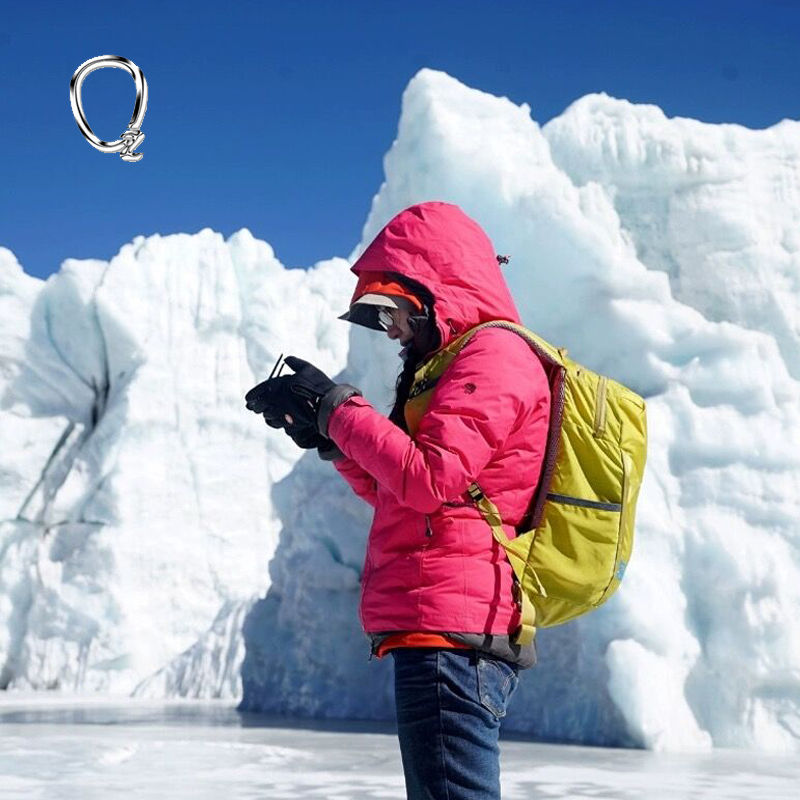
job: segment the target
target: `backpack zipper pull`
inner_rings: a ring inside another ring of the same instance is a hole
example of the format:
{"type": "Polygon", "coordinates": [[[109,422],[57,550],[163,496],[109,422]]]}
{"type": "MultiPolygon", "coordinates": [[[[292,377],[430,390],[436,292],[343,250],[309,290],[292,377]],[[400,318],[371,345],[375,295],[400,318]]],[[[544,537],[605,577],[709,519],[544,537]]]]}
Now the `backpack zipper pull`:
{"type": "Polygon", "coordinates": [[[425,514],[426,524],[426,535],[428,538],[432,537],[432,529],[429,515],[425,514]]]}

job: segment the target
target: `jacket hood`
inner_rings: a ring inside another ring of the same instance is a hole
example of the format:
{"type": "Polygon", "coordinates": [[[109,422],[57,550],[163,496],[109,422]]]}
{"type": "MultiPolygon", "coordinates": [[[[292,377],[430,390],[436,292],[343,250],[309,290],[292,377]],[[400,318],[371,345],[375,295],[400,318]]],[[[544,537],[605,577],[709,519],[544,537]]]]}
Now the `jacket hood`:
{"type": "Polygon", "coordinates": [[[414,205],[400,212],[385,226],[351,267],[351,271],[358,276],[362,271],[378,271],[409,279],[423,286],[433,297],[435,323],[441,336],[441,348],[469,329],[483,322],[501,319],[521,324],[521,319],[500,268],[492,243],[482,228],[456,205],[437,201],[414,205]]]}

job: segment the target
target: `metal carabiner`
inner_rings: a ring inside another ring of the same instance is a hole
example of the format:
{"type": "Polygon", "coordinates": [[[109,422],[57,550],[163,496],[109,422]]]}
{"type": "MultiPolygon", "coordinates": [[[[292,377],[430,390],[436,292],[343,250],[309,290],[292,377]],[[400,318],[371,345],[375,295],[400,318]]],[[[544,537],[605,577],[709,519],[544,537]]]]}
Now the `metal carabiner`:
{"type": "Polygon", "coordinates": [[[123,160],[131,162],[139,161],[144,155],[133,151],[144,140],[145,136],[140,129],[146,110],[148,95],[147,82],[140,68],[128,59],[113,55],[105,55],[93,58],[83,63],[75,72],[70,83],[70,98],[73,114],[81,133],[94,148],[106,153],[119,153],[123,160]],[[105,67],[115,67],[127,70],[133,78],[136,86],[136,98],[132,117],[126,131],[122,134],[121,139],[111,142],[102,141],[94,134],[84,115],[81,97],[81,83],[92,71],[105,67]]]}

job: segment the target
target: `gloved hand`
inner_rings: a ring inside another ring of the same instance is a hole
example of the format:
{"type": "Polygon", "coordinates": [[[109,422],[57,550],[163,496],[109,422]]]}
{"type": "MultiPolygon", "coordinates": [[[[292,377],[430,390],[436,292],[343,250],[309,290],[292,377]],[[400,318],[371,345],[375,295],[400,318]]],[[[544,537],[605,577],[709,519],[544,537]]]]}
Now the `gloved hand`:
{"type": "MultiPolygon", "coordinates": [[[[317,428],[317,414],[322,398],[337,385],[323,372],[308,362],[295,356],[289,356],[284,361],[296,374],[286,376],[290,389],[289,399],[296,401],[292,404],[298,413],[302,411],[313,425],[317,428]],[[312,414],[308,414],[306,407],[302,402],[298,403],[296,399],[297,394],[306,401],[308,407],[312,408],[312,414]]],[[[284,411],[293,416],[294,422],[298,423],[298,418],[290,409],[284,411]]]]}
{"type": "Polygon", "coordinates": [[[280,428],[284,429],[289,437],[302,449],[311,449],[317,447],[322,439],[314,426],[306,422],[296,423],[289,423],[285,418],[278,419],[265,412],[263,415],[266,423],[274,428],[280,428]]]}
{"type": "Polygon", "coordinates": [[[279,419],[288,414],[291,419],[288,424],[302,425],[306,423],[316,427],[316,417],[321,398],[336,385],[323,372],[304,360],[290,355],[284,361],[296,373],[271,378],[250,390],[246,396],[247,408],[257,413],[268,413],[271,419],[279,419]]]}
{"type": "Polygon", "coordinates": [[[261,414],[268,426],[278,429],[284,429],[289,437],[302,449],[312,449],[327,440],[320,436],[314,425],[303,421],[297,422],[288,414],[279,415],[271,407],[261,414]]]}
{"type": "Polygon", "coordinates": [[[296,373],[270,378],[250,390],[245,397],[247,408],[257,413],[264,414],[266,423],[276,428],[283,426],[294,440],[307,449],[316,445],[311,443],[313,438],[309,427],[326,437],[328,420],[333,409],[355,394],[362,395],[360,390],[348,384],[336,384],[323,372],[306,361],[295,356],[288,356],[285,361],[296,373]]]}
{"type": "Polygon", "coordinates": [[[319,434],[314,426],[290,424],[283,418],[271,417],[268,411],[263,414],[266,423],[274,428],[283,428],[293,441],[302,449],[310,449],[317,448],[319,457],[323,460],[328,461],[337,460],[344,457],[344,453],[340,450],[334,441],[319,434]]]}

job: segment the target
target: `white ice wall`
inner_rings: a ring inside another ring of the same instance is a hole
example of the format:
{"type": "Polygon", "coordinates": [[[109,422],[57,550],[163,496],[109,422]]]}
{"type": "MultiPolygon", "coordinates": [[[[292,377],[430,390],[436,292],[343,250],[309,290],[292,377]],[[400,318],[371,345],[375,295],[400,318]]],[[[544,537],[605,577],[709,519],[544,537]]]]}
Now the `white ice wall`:
{"type": "MultiPolygon", "coordinates": [[[[550,739],[671,749],[732,745],[795,751],[800,743],[800,562],[798,551],[800,456],[798,285],[800,266],[800,123],[787,121],[763,132],[668,118],[658,109],[596,95],[583,98],[541,129],[527,107],[464,86],[443,73],[423,69],[404,92],[398,136],[384,159],[385,175],[350,263],[397,210],[433,198],[457,203],[484,226],[499,252],[513,256],[504,271],[525,324],[590,367],[629,385],[647,398],[651,450],[639,504],[634,555],[620,591],[601,610],[572,624],[538,633],[540,664],[525,674],[506,725],[550,739]]],[[[338,379],[357,384],[378,409],[387,414],[398,369],[396,342],[338,320],[355,283],[342,258],[304,270],[284,270],[268,246],[243,230],[226,241],[207,229],[195,235],[139,237],[110,262],[68,262],[45,285],[24,275],[9,252],[0,250],[0,431],[7,446],[0,461],[0,673],[6,685],[185,695],[236,695],[244,643],[244,707],[316,716],[391,717],[391,664],[368,659],[356,612],[361,564],[371,513],[332,468],[243,410],[242,394],[269,371],[279,353],[300,355],[338,379]]]]}
{"type": "Polygon", "coordinates": [[[268,569],[280,528],[270,496],[272,483],[290,471],[300,454],[287,438],[270,437],[262,419],[244,410],[244,393],[271,369],[279,354],[294,349],[335,372],[346,356],[346,330],[330,331],[329,296],[346,306],[349,294],[341,277],[348,269],[344,259],[325,262],[308,271],[283,269],[268,246],[242,230],[227,240],[207,229],[195,235],[138,237],[109,262],[69,261],[45,283],[26,277],[4,250],[2,304],[11,312],[0,329],[3,347],[0,425],[4,435],[0,566],[0,667],[4,686],[126,692],[154,693],[154,686],[207,696],[240,691],[241,623],[247,608],[269,586],[268,569]],[[230,619],[239,619],[234,640],[225,642],[221,656],[208,658],[218,634],[230,619]],[[198,659],[203,676],[189,666],[198,659]]]}
{"type": "MultiPolygon", "coordinates": [[[[658,110],[598,96],[584,98],[542,129],[530,118],[530,109],[466,87],[443,73],[423,70],[406,89],[398,135],[384,161],[386,178],[375,199],[354,259],[393,214],[416,202],[433,198],[457,203],[484,225],[499,252],[513,255],[504,271],[526,325],[591,367],[627,384],[648,398],[650,455],[639,507],[635,553],[620,592],[603,609],[568,626],[539,632],[540,662],[524,679],[506,724],[547,738],[674,749],[724,744],[796,750],[800,741],[800,559],[797,555],[800,478],[800,427],[796,315],[800,217],[800,178],[800,124],[788,121],[766,132],[668,119],[658,110]]],[[[294,686],[323,686],[333,668],[346,714],[380,705],[382,714],[390,715],[389,664],[373,666],[379,682],[365,683],[360,661],[349,679],[344,668],[352,633],[329,659],[331,590],[313,589],[315,569],[303,556],[322,550],[320,525],[293,517],[273,563],[275,594],[257,609],[261,626],[248,639],[244,706],[293,713],[329,713],[327,692],[284,692],[283,657],[269,648],[276,639],[306,654],[290,661],[294,686]],[[324,643],[322,659],[306,652],[313,642],[324,643]]],[[[371,380],[384,359],[354,330],[346,380],[367,387],[367,397],[385,408],[392,395],[371,380]]],[[[319,503],[340,503],[341,486],[331,485],[319,503]]],[[[315,467],[303,460],[291,478],[302,485],[302,469],[315,467]]],[[[344,529],[336,544],[352,544],[352,532],[344,529]]],[[[367,526],[357,530],[361,549],[367,526]]]]}

